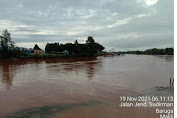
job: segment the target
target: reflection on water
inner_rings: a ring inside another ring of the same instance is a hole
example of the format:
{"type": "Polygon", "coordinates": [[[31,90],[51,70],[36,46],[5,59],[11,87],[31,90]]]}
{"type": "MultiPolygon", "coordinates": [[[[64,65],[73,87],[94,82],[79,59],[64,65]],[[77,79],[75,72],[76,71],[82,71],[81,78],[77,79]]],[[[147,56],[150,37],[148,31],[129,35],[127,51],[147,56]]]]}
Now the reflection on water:
{"type": "Polygon", "coordinates": [[[170,62],[174,61],[173,55],[167,55],[169,56],[163,55],[154,55],[155,58],[165,60],[166,62],[170,62]]]}
{"type": "MultiPolygon", "coordinates": [[[[0,117],[9,113],[21,110],[35,107],[48,106],[55,106],[61,104],[67,104],[80,103],[92,99],[102,101],[107,105],[102,105],[98,107],[91,108],[84,108],[72,109],[66,112],[64,111],[60,116],[66,117],[66,113],[73,113],[78,118],[80,114],[80,111],[94,111],[94,109],[101,112],[102,110],[105,111],[105,115],[97,114],[103,116],[110,116],[111,118],[115,118],[121,114],[110,110],[113,109],[118,109],[115,105],[119,104],[119,97],[122,95],[151,95],[155,94],[160,95],[164,91],[156,91],[155,87],[168,87],[169,83],[169,78],[173,78],[174,70],[173,66],[174,62],[173,56],[161,56],[139,55],[127,55],[123,56],[108,57],[86,58],[67,58],[63,59],[27,60],[0,60],[0,117]]],[[[89,115],[86,117],[97,117],[89,115]]],[[[165,94],[170,92],[166,91],[165,90],[165,94]]],[[[122,116],[122,117],[127,114],[123,114],[122,116]]],[[[174,95],[171,92],[170,95],[174,95]]],[[[135,112],[131,112],[132,114],[135,112]]]]}
{"type": "Polygon", "coordinates": [[[48,71],[56,71],[53,73],[57,72],[61,71],[61,70],[72,73],[75,72],[73,73],[79,74],[79,72],[84,70],[85,72],[86,70],[87,76],[91,80],[94,75],[95,71],[100,68],[101,64],[102,63],[101,59],[93,58],[73,58],[75,59],[71,59],[63,60],[65,59],[57,60],[47,60],[44,62],[50,66],[47,67],[48,71]]]}
{"type": "Polygon", "coordinates": [[[0,63],[0,76],[2,83],[4,83],[7,88],[10,88],[11,87],[13,83],[14,73],[16,70],[16,66],[20,65],[18,64],[24,64],[20,62],[16,63],[13,62],[15,61],[10,60],[1,60],[0,63]]]}
{"type": "Polygon", "coordinates": [[[12,73],[11,73],[9,65],[2,65],[1,68],[2,72],[1,70],[2,74],[2,77],[1,75],[2,81],[2,82],[6,84],[7,88],[10,88],[12,84],[13,78],[12,73]]]}
{"type": "Polygon", "coordinates": [[[32,73],[33,70],[31,70],[35,68],[36,71],[40,71],[41,67],[41,65],[42,67],[43,71],[47,69],[47,73],[54,74],[61,71],[62,69],[62,72],[74,73],[79,74],[79,72],[84,70],[86,72],[88,79],[92,79],[96,70],[100,68],[98,67],[101,66],[101,59],[98,60],[97,58],[72,58],[74,59],[69,58],[67,59],[57,59],[39,60],[1,60],[0,63],[0,75],[2,83],[4,83],[8,89],[9,88],[12,86],[14,77],[17,75],[19,70],[24,69],[22,68],[26,69],[25,67],[31,68],[30,72],[28,71],[25,72],[32,73]],[[42,65],[46,65],[44,66],[42,66],[42,65]],[[17,70],[18,68],[18,71],[15,71],[17,70]]]}

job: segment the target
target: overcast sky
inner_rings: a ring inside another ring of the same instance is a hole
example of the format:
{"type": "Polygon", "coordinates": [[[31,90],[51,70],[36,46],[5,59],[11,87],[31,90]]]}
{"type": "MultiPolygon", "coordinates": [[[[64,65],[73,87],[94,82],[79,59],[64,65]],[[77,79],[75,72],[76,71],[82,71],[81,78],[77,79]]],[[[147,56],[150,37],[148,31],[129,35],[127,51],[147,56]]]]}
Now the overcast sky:
{"type": "Polygon", "coordinates": [[[8,29],[11,34],[12,39],[16,44],[17,46],[30,48],[37,44],[44,49],[47,42],[53,42],[66,43],[68,42],[73,43],[76,38],[79,42],[84,44],[88,36],[93,36],[96,42],[98,42],[105,46],[107,50],[114,49],[115,51],[136,50],[142,50],[155,47],[160,48],[173,47],[174,31],[173,29],[174,25],[173,21],[174,21],[173,11],[174,7],[174,0],[0,0],[0,28],[1,34],[4,29],[8,29]]]}

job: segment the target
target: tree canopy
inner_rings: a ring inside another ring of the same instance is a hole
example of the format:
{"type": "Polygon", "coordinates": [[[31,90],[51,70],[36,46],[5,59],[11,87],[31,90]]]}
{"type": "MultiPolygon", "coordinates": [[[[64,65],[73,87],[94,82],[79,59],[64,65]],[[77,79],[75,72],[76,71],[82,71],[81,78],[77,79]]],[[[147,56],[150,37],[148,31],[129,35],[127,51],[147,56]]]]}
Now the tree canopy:
{"type": "Polygon", "coordinates": [[[161,49],[154,48],[152,49],[148,49],[144,51],[138,51],[140,50],[134,51],[128,51],[124,53],[131,54],[141,54],[154,55],[167,55],[165,54],[169,55],[173,55],[174,53],[174,49],[173,48],[169,48],[161,49]]]}
{"type": "Polygon", "coordinates": [[[12,48],[16,45],[15,44],[12,40],[11,42],[11,36],[7,29],[5,29],[5,31],[4,29],[1,37],[0,35],[1,41],[1,47],[4,48],[12,48]]]}
{"type": "Polygon", "coordinates": [[[88,38],[85,44],[79,44],[77,40],[73,43],[75,44],[69,43],[65,44],[53,43],[47,43],[46,48],[45,46],[45,51],[48,53],[57,52],[61,52],[65,50],[69,51],[69,54],[76,55],[91,56],[93,56],[99,53],[101,53],[102,50],[104,50],[104,48],[101,44],[97,43],[96,44],[93,38],[94,37],[88,37],[88,38]]]}
{"type": "Polygon", "coordinates": [[[91,43],[95,43],[95,42],[92,36],[89,36],[86,41],[86,44],[91,43]]]}
{"type": "Polygon", "coordinates": [[[20,51],[20,49],[16,47],[14,42],[12,41],[11,40],[11,36],[7,29],[5,29],[0,37],[0,57],[3,58],[10,58],[17,57],[25,53],[21,52],[23,51],[20,51]]]}

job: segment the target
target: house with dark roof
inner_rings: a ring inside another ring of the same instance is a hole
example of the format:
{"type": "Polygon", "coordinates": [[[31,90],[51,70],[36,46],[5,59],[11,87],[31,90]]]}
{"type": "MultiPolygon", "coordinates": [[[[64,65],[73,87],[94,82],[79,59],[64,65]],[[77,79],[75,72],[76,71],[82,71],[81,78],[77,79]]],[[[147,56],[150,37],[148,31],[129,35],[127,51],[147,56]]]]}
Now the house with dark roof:
{"type": "Polygon", "coordinates": [[[30,49],[32,48],[28,49],[27,53],[28,51],[28,54],[32,54],[43,55],[45,54],[45,51],[37,49],[30,49]]]}

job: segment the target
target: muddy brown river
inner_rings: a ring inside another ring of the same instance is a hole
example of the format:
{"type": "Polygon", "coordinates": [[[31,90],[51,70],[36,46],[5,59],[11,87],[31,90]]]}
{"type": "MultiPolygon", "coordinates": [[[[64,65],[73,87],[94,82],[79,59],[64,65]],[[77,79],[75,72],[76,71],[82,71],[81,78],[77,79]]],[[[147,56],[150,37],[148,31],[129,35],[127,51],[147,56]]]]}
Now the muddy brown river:
{"type": "MultiPolygon", "coordinates": [[[[48,118],[159,118],[159,114],[155,113],[155,108],[136,107],[124,107],[126,108],[119,107],[121,96],[173,96],[173,90],[168,90],[170,78],[174,78],[174,56],[162,56],[140,55],[125,55],[123,56],[87,58],[73,58],[51,59],[46,59],[36,60],[32,59],[24,60],[19,59],[11,60],[0,60],[0,118],[48,118]]],[[[173,110],[173,107],[168,108],[173,110]]]]}

